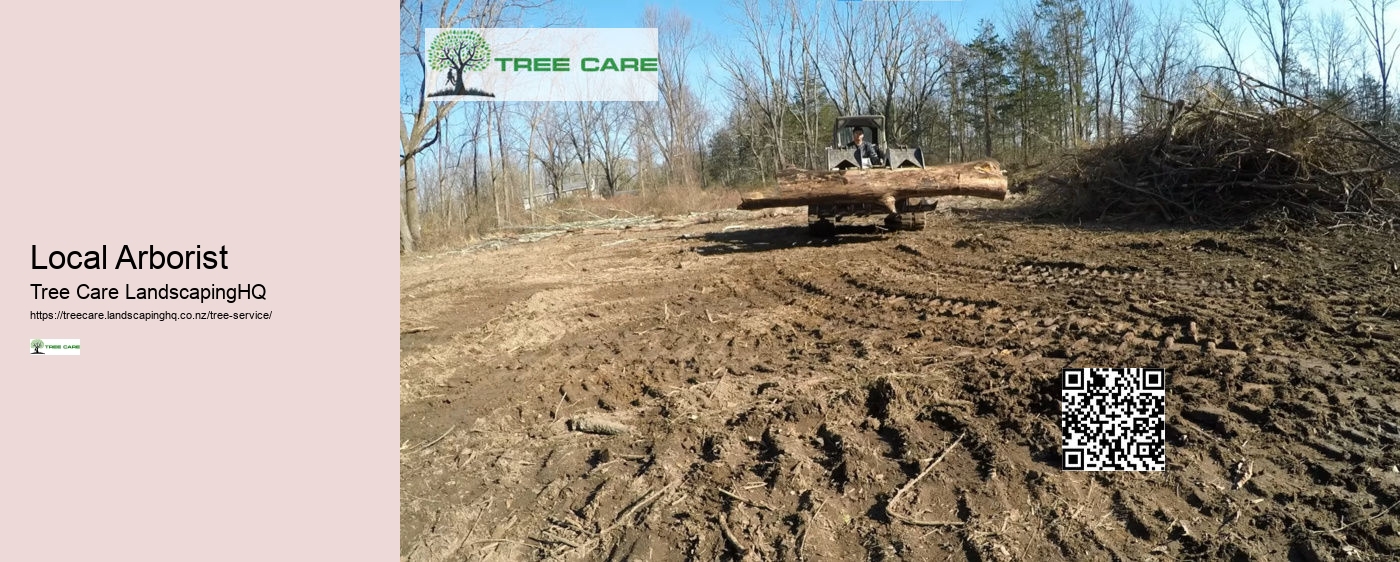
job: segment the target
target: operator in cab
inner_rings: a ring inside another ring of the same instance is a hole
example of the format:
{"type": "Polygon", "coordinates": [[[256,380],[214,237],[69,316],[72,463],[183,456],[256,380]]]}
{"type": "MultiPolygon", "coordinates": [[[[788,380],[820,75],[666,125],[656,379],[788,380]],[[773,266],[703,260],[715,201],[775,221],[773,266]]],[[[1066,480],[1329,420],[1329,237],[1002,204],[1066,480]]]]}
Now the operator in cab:
{"type": "Polygon", "coordinates": [[[858,162],[868,159],[872,165],[883,165],[883,158],[881,152],[875,144],[865,140],[863,127],[855,127],[852,134],[853,138],[852,142],[848,143],[847,148],[854,149],[856,158],[858,162]]]}

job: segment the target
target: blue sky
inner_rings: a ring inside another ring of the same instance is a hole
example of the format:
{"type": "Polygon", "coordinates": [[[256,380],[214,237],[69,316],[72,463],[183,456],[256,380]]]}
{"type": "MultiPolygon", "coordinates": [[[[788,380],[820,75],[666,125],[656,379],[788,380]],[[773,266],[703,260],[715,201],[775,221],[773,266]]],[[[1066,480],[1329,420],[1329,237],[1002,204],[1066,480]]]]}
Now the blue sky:
{"type": "MultiPolygon", "coordinates": [[[[699,85],[700,95],[715,112],[714,119],[723,119],[721,107],[727,105],[713,79],[719,79],[717,69],[710,64],[714,54],[707,45],[724,42],[729,18],[738,13],[731,0],[689,1],[663,0],[565,0],[558,6],[582,20],[578,24],[583,27],[636,27],[641,25],[642,16],[648,5],[657,5],[664,12],[675,8],[689,16],[695,29],[713,40],[704,43],[692,56],[691,83],[699,85]]],[[[1016,5],[1019,1],[1031,2],[1035,0],[936,0],[920,2],[922,9],[936,13],[959,38],[966,40],[975,35],[977,23],[985,17],[999,23],[1006,6],[1016,5]]],[[[833,3],[848,3],[841,0],[808,0],[815,10],[828,11],[833,3]]]]}
{"type": "MultiPolygon", "coordinates": [[[[686,1],[666,0],[561,0],[558,6],[581,20],[578,25],[586,27],[634,27],[640,25],[642,15],[648,5],[653,4],[665,10],[675,7],[689,16],[696,28],[710,39],[692,54],[691,83],[698,85],[702,96],[716,112],[715,119],[722,119],[721,107],[725,105],[713,80],[718,78],[720,73],[709,67],[713,56],[710,45],[723,43],[729,26],[727,18],[738,11],[732,4],[733,0],[686,1]]],[[[1037,0],[933,0],[920,2],[920,9],[937,14],[947,27],[964,43],[975,34],[980,20],[988,19],[1002,30],[1010,13],[1032,9],[1037,0]]],[[[1239,8],[1231,6],[1226,24],[1236,26],[1245,58],[1243,68],[1262,77],[1267,76],[1266,58],[1239,8]]],[[[1343,0],[1305,0],[1303,12],[1311,19],[1331,11],[1341,12],[1354,25],[1349,5],[1343,0]]],[[[1136,0],[1136,7],[1143,16],[1159,10],[1189,14],[1192,4],[1191,0],[1136,0]]],[[[1203,34],[1198,34],[1196,38],[1204,56],[1223,63],[1222,51],[1203,34]]],[[[828,11],[832,3],[847,3],[840,0],[806,0],[817,10],[828,11]]],[[[1386,15],[1392,28],[1400,30],[1400,8],[1386,15]]]]}
{"type": "MultiPolygon", "coordinates": [[[[732,0],[557,0],[553,5],[555,15],[565,17],[564,27],[639,27],[647,5],[656,5],[664,12],[674,8],[689,16],[695,31],[704,39],[691,55],[688,70],[690,82],[711,112],[711,127],[721,124],[728,112],[728,103],[716,81],[725,79],[715,62],[715,45],[722,45],[733,31],[729,20],[740,12],[732,0]]],[[[961,41],[966,42],[975,34],[980,20],[989,19],[1002,31],[1012,14],[1033,9],[1037,0],[936,0],[918,2],[920,11],[935,13],[961,41]]],[[[1250,30],[1241,10],[1232,6],[1227,15],[1226,22],[1241,39],[1244,70],[1262,78],[1270,77],[1266,58],[1254,33],[1250,30]]],[[[1326,12],[1342,12],[1349,24],[1354,25],[1352,13],[1345,0],[1306,0],[1304,4],[1305,18],[1314,18],[1326,12]]],[[[1161,11],[1190,14],[1192,0],[1135,0],[1136,7],[1142,16],[1161,11]]],[[[1195,39],[1207,62],[1223,63],[1222,51],[1204,34],[1197,33],[1195,39]]],[[[813,10],[828,12],[833,4],[848,4],[840,0],[799,0],[810,4],[813,10]]],[[[1400,7],[1386,15],[1392,29],[1400,29],[1400,7]]],[[[1187,16],[1187,30],[1194,30],[1187,16]]]]}
{"type": "MultiPolygon", "coordinates": [[[[728,0],[682,2],[661,0],[657,1],[637,0],[573,0],[565,3],[581,12],[586,26],[601,27],[629,27],[638,26],[646,5],[653,4],[666,9],[675,7],[687,14],[704,29],[714,34],[722,34],[726,23],[725,14],[733,11],[728,0]]],[[[926,9],[937,13],[951,29],[961,20],[964,30],[971,29],[981,17],[997,19],[1002,10],[1002,6],[1013,2],[978,0],[959,1],[955,0],[922,1],[926,9]]],[[[810,0],[813,6],[825,11],[829,5],[840,0],[810,0]]]]}

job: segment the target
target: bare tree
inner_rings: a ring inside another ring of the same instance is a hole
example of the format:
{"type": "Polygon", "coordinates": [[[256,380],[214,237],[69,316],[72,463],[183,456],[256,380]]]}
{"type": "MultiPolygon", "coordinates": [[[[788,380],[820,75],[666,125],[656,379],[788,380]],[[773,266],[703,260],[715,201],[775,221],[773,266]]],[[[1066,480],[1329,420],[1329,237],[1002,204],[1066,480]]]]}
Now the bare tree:
{"type": "Polygon", "coordinates": [[[687,74],[691,53],[699,46],[700,36],[687,15],[675,8],[663,14],[657,6],[648,6],[641,21],[644,26],[657,28],[661,62],[658,74],[661,101],[657,103],[643,103],[638,105],[647,116],[648,127],[644,130],[659,149],[671,181],[683,184],[693,184],[699,181],[700,133],[708,116],[689,82],[687,74]]]}
{"type": "Polygon", "coordinates": [[[929,37],[920,27],[926,20],[918,17],[914,3],[896,2],[849,3],[843,8],[833,2],[832,27],[841,60],[832,62],[843,88],[848,88],[857,109],[842,108],[842,112],[857,111],[873,111],[884,115],[891,138],[903,138],[901,109],[895,103],[904,72],[916,64],[914,57],[921,52],[918,45],[929,37]]]}
{"type": "Polygon", "coordinates": [[[1287,91],[1290,74],[1294,66],[1293,42],[1298,22],[1303,0],[1239,0],[1239,4],[1256,35],[1266,49],[1273,63],[1280,88],[1287,91]]]}
{"type": "Polygon", "coordinates": [[[787,48],[791,19],[775,18],[776,2],[772,0],[743,0],[734,0],[741,15],[729,21],[737,32],[736,40],[722,47],[718,63],[727,76],[724,86],[732,99],[747,108],[756,109],[766,128],[765,145],[771,142],[771,161],[775,172],[786,165],[783,119],[786,113],[786,85],[789,77],[785,73],[793,67],[790,59],[795,55],[787,48]]]}
{"type": "Polygon", "coordinates": [[[600,163],[608,195],[615,193],[630,177],[624,156],[631,142],[636,129],[631,118],[633,112],[628,110],[629,104],[615,102],[603,102],[599,107],[600,126],[593,130],[594,142],[599,149],[600,163]]]}
{"type": "Polygon", "coordinates": [[[1084,55],[1087,23],[1082,0],[1040,0],[1038,15],[1043,18],[1047,27],[1046,38],[1051,58],[1058,67],[1065,113],[1063,124],[1065,130],[1064,139],[1067,147],[1088,138],[1089,126],[1085,104],[1085,81],[1087,61],[1084,55]]]}
{"type": "Polygon", "coordinates": [[[1117,132],[1120,137],[1126,133],[1127,113],[1129,102],[1127,74],[1135,56],[1134,47],[1140,23],[1140,19],[1131,0],[1122,0],[1114,3],[1116,8],[1111,19],[1111,57],[1113,61],[1111,68],[1111,90],[1115,92],[1114,98],[1110,104],[1110,109],[1115,101],[1119,112],[1115,121],[1118,128],[1117,132]]]}
{"type": "Polygon", "coordinates": [[[1232,79],[1243,94],[1245,87],[1241,74],[1240,42],[1240,31],[1227,23],[1228,5],[1226,0],[1193,0],[1193,17],[1195,25],[1214,42],[1223,52],[1230,69],[1234,71],[1232,79]]]}
{"type": "Polygon", "coordinates": [[[1332,11],[1306,26],[1308,50],[1313,63],[1314,70],[1320,79],[1324,88],[1333,92],[1340,92],[1344,89],[1348,76],[1353,72],[1358,61],[1357,52],[1362,46],[1361,40],[1348,27],[1345,17],[1340,12],[1332,11]]]}
{"type": "Polygon", "coordinates": [[[949,59],[943,55],[949,44],[955,43],[940,18],[934,13],[922,19],[916,29],[917,36],[906,72],[900,74],[898,88],[900,95],[897,102],[903,109],[898,129],[901,133],[900,141],[915,146],[919,146],[932,139],[935,133],[930,115],[936,111],[940,104],[939,94],[949,59]]]}
{"type": "MultiPolygon", "coordinates": [[[[548,11],[553,0],[401,0],[401,81],[405,84],[400,123],[401,151],[401,251],[412,251],[421,234],[417,157],[448,133],[437,125],[457,104],[450,102],[430,102],[426,96],[426,46],[422,44],[424,27],[460,27],[489,28],[516,25],[531,17],[548,11]]],[[[503,112],[494,104],[489,106],[485,119],[488,124],[494,122],[500,149],[502,170],[506,168],[503,112]]],[[[498,184],[492,183],[492,195],[497,201],[498,211],[503,209],[501,199],[496,191],[498,184]]]]}
{"type": "Polygon", "coordinates": [[[1030,10],[1022,10],[1010,13],[1005,26],[1009,31],[1008,45],[1010,49],[1015,93],[1010,119],[1013,123],[1013,141],[1019,148],[1022,161],[1029,160],[1033,144],[1043,139],[1035,139],[1032,124],[1037,107],[1035,96],[1039,47],[1040,42],[1038,21],[1030,10]]]}
{"type": "Polygon", "coordinates": [[[821,28],[821,11],[810,9],[810,5],[796,0],[786,0],[784,16],[793,32],[788,40],[796,54],[787,61],[790,66],[784,73],[794,79],[793,103],[787,104],[788,111],[798,125],[801,137],[800,141],[805,167],[815,169],[824,164],[824,135],[821,111],[825,104],[824,95],[816,56],[822,45],[821,28]]]}
{"type": "Polygon", "coordinates": [[[553,104],[535,106],[540,112],[539,116],[538,135],[541,150],[533,154],[545,174],[545,178],[555,198],[564,195],[566,176],[572,156],[569,152],[568,138],[571,128],[566,114],[553,104]]]}
{"type": "Polygon", "coordinates": [[[653,169],[655,162],[656,147],[653,141],[656,124],[655,111],[648,111],[647,102],[632,102],[629,106],[636,117],[630,121],[632,142],[631,146],[636,167],[635,174],[639,191],[644,193],[654,176],[653,169]]]}
{"type": "Polygon", "coordinates": [[[1389,98],[1389,79],[1396,49],[1400,47],[1395,41],[1395,30],[1388,29],[1385,14],[1393,5],[1396,0],[1349,0],[1366,40],[1377,66],[1381,95],[1381,114],[1386,120],[1390,117],[1389,98]]]}
{"type": "Polygon", "coordinates": [[[595,178],[592,172],[592,165],[595,160],[595,144],[597,140],[595,130],[601,126],[602,112],[597,102],[578,101],[571,104],[568,109],[571,118],[572,126],[566,128],[565,133],[573,154],[579,163],[584,182],[590,194],[596,192],[595,178]]]}
{"type": "Polygon", "coordinates": [[[1106,0],[1098,3],[1091,3],[1088,10],[1087,45],[1093,78],[1093,115],[1096,136],[1106,139],[1115,133],[1122,135],[1126,121],[1127,93],[1127,75],[1131,61],[1138,18],[1131,0],[1106,0]]]}
{"type": "MultiPolygon", "coordinates": [[[[1199,49],[1192,35],[1187,32],[1186,23],[1180,13],[1171,11],[1165,6],[1160,5],[1149,16],[1145,34],[1138,44],[1132,69],[1135,82],[1140,92],[1164,99],[1174,100],[1183,97],[1188,79],[1198,64],[1199,49]]],[[[1138,120],[1143,123],[1158,122],[1168,114],[1165,105],[1143,99],[1138,120]]]]}
{"type": "Polygon", "coordinates": [[[948,91],[948,103],[949,113],[947,121],[948,161],[963,161],[967,159],[964,113],[961,109],[964,105],[965,101],[961,84],[967,72],[969,58],[967,50],[958,41],[949,41],[946,46],[945,55],[947,62],[947,70],[944,75],[948,91]]]}
{"type": "MultiPolygon", "coordinates": [[[[401,58],[407,57],[415,61],[418,74],[418,88],[404,100],[405,106],[414,108],[413,112],[402,115],[400,120],[401,154],[400,158],[401,176],[401,251],[413,251],[417,240],[421,237],[421,227],[418,216],[419,210],[416,156],[440,140],[438,135],[428,138],[429,131],[439,131],[436,125],[452,107],[453,103],[431,103],[426,98],[426,60],[422,37],[427,8],[422,0],[409,1],[401,1],[401,58]]],[[[454,27],[461,19],[462,4],[445,2],[440,5],[436,18],[438,27],[454,27]]]]}

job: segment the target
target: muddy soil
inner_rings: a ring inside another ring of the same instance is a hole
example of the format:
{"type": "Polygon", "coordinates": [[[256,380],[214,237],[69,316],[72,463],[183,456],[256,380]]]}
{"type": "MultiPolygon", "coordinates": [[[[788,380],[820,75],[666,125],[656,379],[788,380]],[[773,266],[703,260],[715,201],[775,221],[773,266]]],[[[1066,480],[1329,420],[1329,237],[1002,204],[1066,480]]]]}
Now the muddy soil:
{"type": "Polygon", "coordinates": [[[403,259],[401,270],[401,556],[408,561],[469,560],[1400,560],[1400,247],[1391,236],[1344,228],[1301,235],[1262,229],[1114,229],[1031,223],[988,209],[952,209],[930,215],[927,231],[888,233],[876,226],[850,228],[834,239],[810,239],[803,216],[738,215],[716,222],[583,230],[403,259]],[[1058,372],[1068,366],[1164,367],[1169,374],[1167,471],[1096,473],[1061,470],[1058,372]]]}

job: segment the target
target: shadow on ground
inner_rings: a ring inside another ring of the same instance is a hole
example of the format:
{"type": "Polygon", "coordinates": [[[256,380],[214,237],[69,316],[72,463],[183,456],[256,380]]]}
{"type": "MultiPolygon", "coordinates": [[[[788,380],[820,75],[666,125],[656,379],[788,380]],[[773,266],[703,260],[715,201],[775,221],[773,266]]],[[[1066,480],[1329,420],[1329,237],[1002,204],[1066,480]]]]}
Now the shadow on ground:
{"type": "Polygon", "coordinates": [[[756,228],[704,234],[700,239],[711,244],[695,248],[695,252],[707,256],[780,250],[801,247],[828,247],[869,242],[886,239],[889,232],[878,225],[838,225],[836,237],[819,237],[811,235],[807,226],[790,225],[770,228],[756,228]]]}

